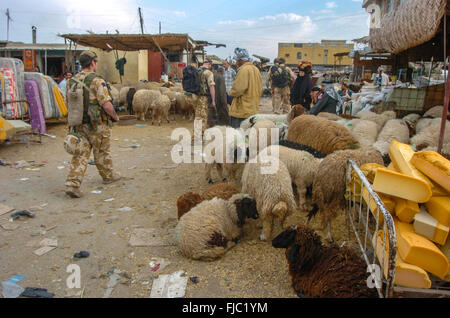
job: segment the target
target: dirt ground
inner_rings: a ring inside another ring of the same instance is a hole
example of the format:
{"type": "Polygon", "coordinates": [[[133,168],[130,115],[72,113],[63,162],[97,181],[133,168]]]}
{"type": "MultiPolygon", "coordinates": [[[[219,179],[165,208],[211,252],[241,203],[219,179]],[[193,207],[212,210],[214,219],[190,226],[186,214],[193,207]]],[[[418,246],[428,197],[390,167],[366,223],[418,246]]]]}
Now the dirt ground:
{"type": "MultiPolygon", "coordinates": [[[[136,125],[114,126],[111,149],[115,170],[126,178],[114,184],[104,186],[95,166],[89,165],[81,188],[84,195],[81,199],[71,199],[64,194],[64,184],[71,156],[66,153],[62,145],[66,132],[65,124],[48,125],[48,133],[57,138],[42,137],[43,144],[22,144],[0,145],[0,160],[11,163],[21,160],[34,161],[39,170],[31,170],[0,166],[0,203],[22,211],[39,205],[35,218],[22,218],[9,222],[10,213],[0,216],[0,224],[19,225],[14,229],[6,230],[0,226],[0,281],[5,281],[17,273],[27,276],[18,284],[23,287],[35,287],[46,288],[57,297],[71,297],[76,292],[82,291],[82,297],[104,297],[112,269],[121,270],[120,279],[109,297],[149,297],[154,279],[160,274],[170,274],[180,270],[186,271],[188,277],[198,277],[198,284],[188,280],[185,297],[191,298],[208,297],[230,298],[253,297],[257,298],[286,297],[296,297],[291,287],[284,251],[273,248],[270,244],[258,241],[260,220],[251,220],[245,226],[243,240],[222,258],[213,262],[194,261],[184,258],[178,251],[173,239],[173,231],[177,223],[176,199],[187,191],[202,192],[208,185],[204,177],[204,164],[172,164],[170,152],[176,142],[169,139],[173,129],[177,127],[192,129],[192,123],[177,116],[177,122],[165,123],[160,126],[137,127],[136,125]],[[132,231],[139,229],[156,229],[158,235],[169,242],[167,246],[149,247],[132,247],[129,242],[132,231]],[[81,289],[69,290],[66,286],[66,281],[70,274],[65,271],[70,264],[78,264],[81,269],[81,289]],[[38,243],[45,238],[57,240],[57,248],[40,257],[32,252],[39,248],[38,243]],[[154,273],[149,265],[153,257],[163,258],[171,263],[165,268],[154,273]],[[88,251],[90,256],[84,259],[74,259],[73,254],[83,250],[88,251]],[[118,210],[128,206],[132,211],[118,210]],[[100,189],[100,194],[90,193],[100,189]],[[139,145],[136,149],[130,145],[139,145]]],[[[346,239],[345,217],[340,215],[333,225],[333,234],[338,244],[346,239]]],[[[305,215],[299,211],[287,220],[292,224],[305,221],[305,215]]],[[[264,99],[261,106],[262,112],[270,112],[270,101],[264,99]]],[[[317,228],[318,224],[314,220],[311,225],[317,228]]]]}

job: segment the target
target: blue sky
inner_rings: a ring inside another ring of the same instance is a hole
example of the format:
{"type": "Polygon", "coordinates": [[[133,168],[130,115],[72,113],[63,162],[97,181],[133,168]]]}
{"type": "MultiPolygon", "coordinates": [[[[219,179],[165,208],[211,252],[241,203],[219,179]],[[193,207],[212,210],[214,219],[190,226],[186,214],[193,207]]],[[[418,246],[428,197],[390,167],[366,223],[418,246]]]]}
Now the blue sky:
{"type": "Polygon", "coordinates": [[[179,33],[187,33],[194,39],[226,44],[226,48],[217,49],[210,47],[207,52],[223,58],[232,55],[235,47],[245,47],[251,53],[273,58],[277,55],[277,42],[317,42],[323,39],[334,39],[351,40],[368,34],[368,15],[361,6],[363,0],[246,0],[220,0],[214,1],[198,0],[185,1],[177,0],[165,1],[143,0],[63,0],[2,0],[0,20],[0,40],[7,40],[5,8],[9,8],[12,20],[10,27],[10,41],[31,42],[31,26],[35,25],[38,29],[37,41],[41,43],[56,43],[64,41],[56,34],[71,33],[85,33],[87,29],[97,33],[113,32],[118,29],[120,33],[141,33],[137,11],[139,6],[143,9],[145,33],[157,33],[160,20],[162,24],[162,32],[179,33]]]}

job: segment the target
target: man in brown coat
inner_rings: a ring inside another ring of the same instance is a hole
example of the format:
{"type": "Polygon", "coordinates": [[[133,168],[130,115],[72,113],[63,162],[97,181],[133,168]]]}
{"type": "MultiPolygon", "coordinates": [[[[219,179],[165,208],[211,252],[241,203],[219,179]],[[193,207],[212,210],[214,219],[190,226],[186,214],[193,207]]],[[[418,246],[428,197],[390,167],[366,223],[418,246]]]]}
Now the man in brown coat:
{"type": "Polygon", "coordinates": [[[262,79],[261,74],[257,67],[250,62],[250,58],[247,50],[239,48],[235,48],[235,59],[239,69],[229,95],[234,97],[229,114],[230,114],[231,126],[234,128],[239,128],[242,121],[253,115],[257,114],[259,111],[259,105],[262,94],[262,79]]]}

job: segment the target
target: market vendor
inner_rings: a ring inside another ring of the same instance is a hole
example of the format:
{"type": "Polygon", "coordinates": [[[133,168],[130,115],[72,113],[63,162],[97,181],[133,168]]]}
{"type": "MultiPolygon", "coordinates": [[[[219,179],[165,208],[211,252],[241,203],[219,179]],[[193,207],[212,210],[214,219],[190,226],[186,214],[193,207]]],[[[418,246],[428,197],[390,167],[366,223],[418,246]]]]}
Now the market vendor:
{"type": "MultiPolygon", "coordinates": [[[[325,89],[323,93],[323,97],[318,99],[315,104],[308,113],[308,114],[312,115],[316,115],[322,112],[326,112],[335,114],[339,114],[341,112],[344,102],[342,98],[333,88],[332,83],[328,82],[324,82],[325,86],[325,89]]],[[[313,89],[312,93],[316,94],[316,90],[313,89]]],[[[312,97],[314,101],[314,96],[312,96],[312,97]]]]}

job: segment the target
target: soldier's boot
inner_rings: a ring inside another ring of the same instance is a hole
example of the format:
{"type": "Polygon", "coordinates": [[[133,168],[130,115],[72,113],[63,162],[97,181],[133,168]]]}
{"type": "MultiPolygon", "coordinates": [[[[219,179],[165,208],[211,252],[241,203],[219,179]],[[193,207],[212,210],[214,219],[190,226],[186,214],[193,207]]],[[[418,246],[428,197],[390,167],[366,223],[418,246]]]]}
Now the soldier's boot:
{"type": "Polygon", "coordinates": [[[82,194],[79,188],[71,187],[67,187],[66,190],[66,194],[72,198],[81,198],[82,194]]]}
{"type": "Polygon", "coordinates": [[[115,173],[111,179],[109,179],[103,180],[103,184],[110,184],[118,181],[122,179],[122,176],[120,175],[121,174],[115,173]]]}

